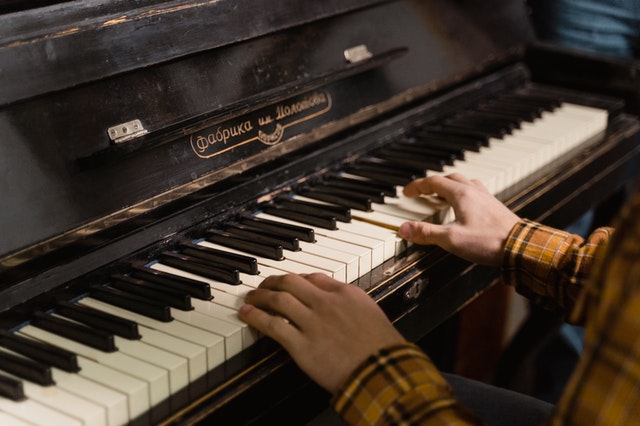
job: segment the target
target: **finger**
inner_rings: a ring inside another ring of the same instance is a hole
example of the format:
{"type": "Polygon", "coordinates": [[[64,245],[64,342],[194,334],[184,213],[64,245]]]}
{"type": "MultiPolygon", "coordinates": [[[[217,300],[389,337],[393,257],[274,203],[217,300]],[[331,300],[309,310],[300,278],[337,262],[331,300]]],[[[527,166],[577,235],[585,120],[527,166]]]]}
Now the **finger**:
{"type": "Polygon", "coordinates": [[[467,185],[471,185],[474,179],[470,179],[468,178],[464,175],[460,173],[452,173],[445,176],[448,179],[452,180],[456,182],[462,183],[467,185]]]}
{"type": "Polygon", "coordinates": [[[245,302],[263,310],[269,313],[283,317],[295,324],[299,326],[304,323],[305,319],[309,317],[309,308],[291,293],[284,291],[276,291],[263,288],[259,288],[248,292],[245,298],[245,302]]]}
{"type": "Polygon", "coordinates": [[[250,304],[246,304],[239,308],[238,314],[239,318],[246,323],[257,330],[261,333],[270,337],[278,342],[288,349],[293,342],[300,337],[300,331],[285,318],[270,314],[259,308],[250,304]]]}
{"type": "Polygon", "coordinates": [[[426,245],[438,245],[442,247],[446,247],[446,240],[447,233],[445,225],[439,225],[422,222],[404,222],[399,229],[399,235],[406,240],[417,244],[426,245]]]}
{"type": "Polygon", "coordinates": [[[476,187],[484,191],[485,192],[489,193],[489,191],[487,187],[485,186],[483,182],[477,179],[471,179],[471,184],[472,184],[476,187]]]}
{"type": "Polygon", "coordinates": [[[318,288],[322,290],[330,292],[338,290],[344,286],[345,284],[332,278],[325,274],[321,273],[314,273],[310,274],[301,274],[302,277],[306,279],[312,284],[318,288]]]}
{"type": "Polygon", "coordinates": [[[437,194],[449,202],[453,197],[453,195],[460,186],[461,182],[442,176],[429,176],[431,177],[422,178],[414,180],[404,187],[403,194],[409,197],[415,197],[424,194],[437,194]]]}
{"type": "Polygon", "coordinates": [[[307,305],[309,304],[318,297],[318,288],[311,283],[305,276],[297,274],[288,274],[290,275],[274,276],[267,277],[260,285],[259,288],[282,292],[286,292],[291,294],[303,303],[307,305]]]}

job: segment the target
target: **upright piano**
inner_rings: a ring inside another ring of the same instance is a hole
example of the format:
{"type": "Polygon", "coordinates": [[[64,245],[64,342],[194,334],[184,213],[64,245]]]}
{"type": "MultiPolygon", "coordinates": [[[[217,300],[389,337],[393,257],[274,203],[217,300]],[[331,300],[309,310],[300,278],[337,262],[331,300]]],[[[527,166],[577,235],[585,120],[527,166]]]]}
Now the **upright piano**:
{"type": "Polygon", "coordinates": [[[399,188],[418,176],[459,172],[478,179],[519,215],[563,227],[638,176],[637,63],[579,54],[536,43],[522,1],[350,0],[257,2],[244,0],[1,1],[0,5],[0,229],[0,423],[5,424],[304,424],[327,406],[328,396],[308,381],[281,348],[241,323],[235,313],[247,291],[271,273],[320,271],[367,290],[406,337],[417,342],[483,292],[499,273],[496,269],[471,264],[435,248],[409,245],[396,236],[397,225],[405,220],[453,221],[449,208],[433,195],[416,200],[403,199],[399,188]]]}

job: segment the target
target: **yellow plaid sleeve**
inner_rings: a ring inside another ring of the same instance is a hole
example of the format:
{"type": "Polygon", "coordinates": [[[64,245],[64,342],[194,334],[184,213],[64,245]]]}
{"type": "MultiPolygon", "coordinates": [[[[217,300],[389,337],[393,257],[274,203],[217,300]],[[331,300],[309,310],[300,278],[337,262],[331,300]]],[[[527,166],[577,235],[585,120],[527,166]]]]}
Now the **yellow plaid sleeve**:
{"type": "Polygon", "coordinates": [[[625,210],[620,221],[616,225],[616,233],[612,238],[606,253],[601,256],[586,289],[583,304],[587,306],[588,316],[585,329],[585,350],[557,407],[557,411],[553,418],[552,425],[640,425],[640,194],[625,210]]]}
{"type": "MultiPolygon", "coordinates": [[[[571,313],[586,280],[590,275],[598,247],[605,245],[613,231],[611,228],[599,228],[585,240],[579,236],[526,220],[521,220],[511,231],[505,246],[502,276],[505,283],[515,285],[517,291],[547,309],[560,309],[571,313]]],[[[583,315],[579,315],[574,317],[582,321],[583,315]]]]}
{"type": "Polygon", "coordinates": [[[350,425],[465,425],[478,423],[474,416],[460,406],[454,397],[451,388],[425,354],[413,344],[406,343],[381,350],[369,358],[354,371],[332,402],[335,411],[350,425]]]}

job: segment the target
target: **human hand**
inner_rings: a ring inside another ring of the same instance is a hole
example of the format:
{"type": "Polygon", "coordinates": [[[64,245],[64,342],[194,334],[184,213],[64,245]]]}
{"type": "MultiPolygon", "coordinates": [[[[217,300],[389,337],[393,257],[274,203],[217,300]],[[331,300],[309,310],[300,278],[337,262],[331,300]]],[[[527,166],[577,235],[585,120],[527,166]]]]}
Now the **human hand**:
{"type": "Polygon", "coordinates": [[[360,288],[342,283],[320,273],[306,275],[295,275],[273,276],[266,278],[257,289],[248,293],[245,300],[246,304],[239,309],[239,318],[276,341],[288,351],[300,368],[322,387],[334,394],[355,368],[369,356],[381,349],[405,341],[375,302],[360,288]]]}
{"type": "Polygon", "coordinates": [[[439,246],[453,254],[472,262],[496,266],[501,265],[504,247],[508,235],[519,218],[498,200],[477,180],[470,180],[459,174],[453,174],[445,177],[433,176],[415,180],[404,187],[404,195],[415,198],[421,194],[436,194],[450,204],[455,213],[455,222],[440,225],[423,222],[406,222],[400,226],[399,235],[406,240],[419,244],[434,244],[439,246]]]}

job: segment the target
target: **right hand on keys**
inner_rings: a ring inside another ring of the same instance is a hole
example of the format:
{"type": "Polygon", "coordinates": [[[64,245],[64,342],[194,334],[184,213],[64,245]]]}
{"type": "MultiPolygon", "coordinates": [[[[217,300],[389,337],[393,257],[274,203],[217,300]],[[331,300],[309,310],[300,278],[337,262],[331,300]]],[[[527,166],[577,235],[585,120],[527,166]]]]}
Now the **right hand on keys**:
{"type": "Polygon", "coordinates": [[[436,194],[450,204],[455,213],[455,221],[442,225],[423,222],[406,222],[399,228],[399,235],[408,241],[418,244],[435,244],[457,256],[476,263],[498,266],[502,264],[504,247],[507,237],[519,218],[491,194],[479,181],[467,178],[459,174],[452,174],[445,177],[433,176],[415,180],[404,187],[404,196],[416,197],[422,194],[436,194]]]}

